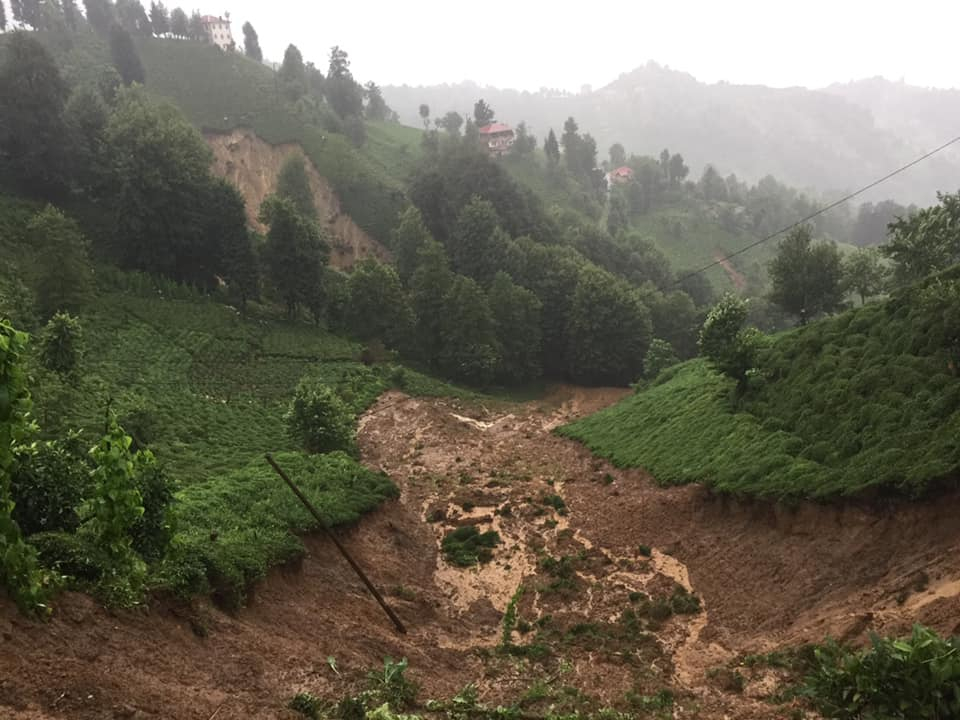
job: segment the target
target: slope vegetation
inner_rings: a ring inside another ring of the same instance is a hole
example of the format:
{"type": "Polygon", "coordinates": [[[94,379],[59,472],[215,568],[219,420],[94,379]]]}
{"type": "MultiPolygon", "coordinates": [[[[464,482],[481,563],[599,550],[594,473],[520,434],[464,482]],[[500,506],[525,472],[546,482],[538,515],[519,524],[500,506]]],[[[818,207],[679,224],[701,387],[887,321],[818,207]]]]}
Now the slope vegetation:
{"type": "Polygon", "coordinates": [[[884,301],[774,337],[759,361],[760,375],[743,397],[736,398],[730,381],[717,375],[700,359],[667,371],[656,383],[613,407],[563,428],[561,433],[584,441],[591,449],[621,466],[645,466],[663,483],[703,482],[722,492],[768,497],[817,498],[884,493],[919,495],[957,477],[960,464],[960,379],[957,375],[956,290],[960,270],[956,269],[884,301]]]}

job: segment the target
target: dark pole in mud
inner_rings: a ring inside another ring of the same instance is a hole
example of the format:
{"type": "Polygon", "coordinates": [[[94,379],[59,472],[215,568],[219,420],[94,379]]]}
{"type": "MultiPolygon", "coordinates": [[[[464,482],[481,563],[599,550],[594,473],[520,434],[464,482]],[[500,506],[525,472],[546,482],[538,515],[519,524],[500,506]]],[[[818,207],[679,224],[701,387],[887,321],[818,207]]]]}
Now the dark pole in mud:
{"type": "Polygon", "coordinates": [[[331,529],[327,525],[316,509],[275,461],[271,454],[267,453],[265,457],[268,462],[318,522],[321,528],[335,545],[391,620],[400,634],[406,634],[406,629],[400,619],[387,604],[381,595],[359,566],[348,553],[331,529]]]}

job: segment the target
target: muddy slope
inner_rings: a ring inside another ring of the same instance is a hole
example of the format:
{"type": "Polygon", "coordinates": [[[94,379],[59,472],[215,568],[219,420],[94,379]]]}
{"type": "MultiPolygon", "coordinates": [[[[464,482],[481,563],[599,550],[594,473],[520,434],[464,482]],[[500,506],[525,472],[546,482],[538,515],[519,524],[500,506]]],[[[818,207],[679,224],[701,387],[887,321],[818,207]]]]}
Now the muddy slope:
{"type": "Polygon", "coordinates": [[[392,474],[402,494],[344,535],[345,542],[386,593],[410,632],[400,637],[325,539],[308,538],[308,555],[299,566],[276,571],[257,587],[249,607],[231,616],[205,603],[156,602],[148,611],[109,613],[78,594],[63,598],[52,620],[42,625],[22,619],[7,603],[0,606],[0,718],[267,718],[290,717],[283,705],[298,690],[333,698],[349,693],[385,655],[409,657],[412,675],[425,686],[420,698],[448,697],[469,682],[477,682],[483,701],[494,704],[528,696],[540,680],[573,696],[631,711],[630,699],[668,689],[676,696],[673,718],[760,719],[788,717],[790,709],[766,703],[771,677],[749,677],[742,693],[723,691],[707,675],[739,654],[834,634],[856,639],[872,628],[893,632],[918,619],[949,632],[960,617],[960,542],[956,496],[894,512],[806,507],[790,511],[718,502],[693,487],[660,489],[640,472],[615,470],[574,443],[551,434],[558,424],[614,401],[623,391],[561,389],[542,402],[490,411],[387,392],[362,420],[359,440],[365,462],[392,474]],[[448,532],[465,524],[500,533],[491,562],[478,568],[455,569],[440,558],[439,543],[448,532]],[[654,621],[643,612],[644,602],[682,592],[700,597],[702,610],[654,621]],[[503,615],[514,597],[519,622],[508,638],[517,648],[545,647],[546,657],[537,661],[496,650],[504,642],[503,615]]]}
{"type": "Polygon", "coordinates": [[[341,208],[339,199],[327,180],[319,174],[300,146],[294,143],[272,145],[261,139],[249,129],[236,129],[227,133],[207,133],[205,137],[214,154],[213,172],[237,185],[245,198],[249,223],[261,232],[266,231],[256,218],[264,198],[274,191],[278,174],[283,163],[291,154],[304,159],[320,220],[328,230],[332,239],[330,265],[340,269],[349,268],[357,261],[366,257],[386,258],[388,254],[385,248],[357,225],[341,208]]]}

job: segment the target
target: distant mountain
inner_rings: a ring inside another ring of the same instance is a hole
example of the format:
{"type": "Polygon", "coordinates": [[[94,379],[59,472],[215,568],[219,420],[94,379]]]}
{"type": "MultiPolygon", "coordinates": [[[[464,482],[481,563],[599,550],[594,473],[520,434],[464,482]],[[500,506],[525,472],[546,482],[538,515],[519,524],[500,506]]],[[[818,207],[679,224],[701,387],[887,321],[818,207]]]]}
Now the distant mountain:
{"type": "MultiPolygon", "coordinates": [[[[575,94],[549,90],[533,93],[479,86],[472,82],[428,87],[384,86],[383,96],[406,124],[420,125],[419,105],[426,102],[435,118],[452,109],[469,116],[475,101],[482,97],[494,108],[500,121],[516,124],[523,119],[541,140],[552,127],[559,135],[566,117],[574,116],[582,132],[590,132],[597,140],[602,160],[611,144],[620,141],[630,153],[657,155],[663,148],[682,153],[696,178],[708,162],[721,171],[753,182],[770,173],[785,183],[831,195],[865,184],[907,162],[960,131],[950,124],[960,116],[960,92],[931,90],[880,80],[869,80],[817,90],[700,82],[690,75],[650,63],[593,92],[575,94]]],[[[903,203],[931,204],[937,190],[956,190],[960,183],[960,152],[960,148],[926,162],[883,185],[864,199],[895,198],[903,203]]]]}

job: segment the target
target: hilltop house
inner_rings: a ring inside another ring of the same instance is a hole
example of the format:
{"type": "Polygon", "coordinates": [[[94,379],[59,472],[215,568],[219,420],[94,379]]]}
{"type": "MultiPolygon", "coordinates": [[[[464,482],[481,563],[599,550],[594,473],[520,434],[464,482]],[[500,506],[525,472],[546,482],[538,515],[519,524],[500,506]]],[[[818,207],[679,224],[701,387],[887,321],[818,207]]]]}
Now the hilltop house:
{"type": "Polygon", "coordinates": [[[630,182],[634,176],[634,172],[630,167],[622,166],[609,172],[606,177],[608,186],[615,184],[624,184],[630,182]]]}
{"type": "Polygon", "coordinates": [[[231,50],[235,49],[235,45],[231,30],[231,23],[229,17],[229,12],[223,17],[218,17],[207,15],[201,17],[201,23],[209,41],[224,50],[231,50]]]}
{"type": "Polygon", "coordinates": [[[515,137],[513,129],[508,125],[501,123],[493,123],[479,128],[480,139],[483,145],[491,155],[501,155],[507,152],[513,144],[515,137]]]}

